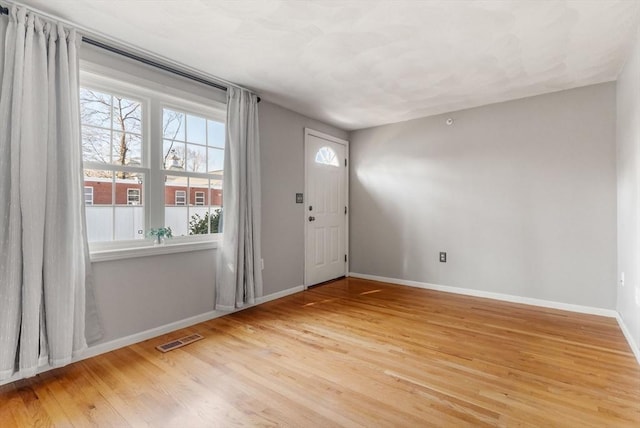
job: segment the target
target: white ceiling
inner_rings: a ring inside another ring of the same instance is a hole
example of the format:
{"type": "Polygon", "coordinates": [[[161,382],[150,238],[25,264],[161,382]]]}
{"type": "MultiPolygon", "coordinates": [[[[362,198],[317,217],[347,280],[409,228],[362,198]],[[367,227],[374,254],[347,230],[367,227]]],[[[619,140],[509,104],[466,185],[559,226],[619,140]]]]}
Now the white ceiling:
{"type": "Polygon", "coordinates": [[[348,130],[362,128],[596,83],[615,80],[629,52],[640,16],[640,2],[632,0],[551,1],[432,1],[404,0],[388,1],[360,0],[316,1],[270,0],[238,1],[196,0],[23,0],[25,4],[201,71],[256,90],[262,97],[291,109],[348,130]]]}

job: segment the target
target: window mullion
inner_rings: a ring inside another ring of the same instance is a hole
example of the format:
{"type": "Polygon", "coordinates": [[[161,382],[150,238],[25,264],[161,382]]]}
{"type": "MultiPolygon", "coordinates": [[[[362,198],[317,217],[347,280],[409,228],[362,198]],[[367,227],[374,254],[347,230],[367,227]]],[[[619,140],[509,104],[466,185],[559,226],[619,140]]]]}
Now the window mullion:
{"type": "Polygon", "coordinates": [[[105,76],[82,74],[83,84],[81,95],[85,93],[83,108],[83,151],[85,178],[85,201],[91,215],[86,225],[92,234],[89,239],[98,246],[112,240],[112,247],[117,248],[116,240],[126,245],[141,245],[133,241],[142,238],[142,229],[171,226],[176,237],[211,233],[212,203],[220,204],[220,190],[212,191],[212,180],[219,184],[223,181],[222,161],[224,150],[220,141],[224,139],[224,109],[192,103],[189,98],[175,99],[147,88],[130,86],[125,82],[118,82],[105,76]],[[126,122],[123,129],[117,121],[123,112],[116,109],[121,98],[135,110],[135,116],[125,116],[137,122],[126,122]],[[169,127],[166,136],[176,144],[173,162],[166,166],[163,157],[167,149],[164,145],[165,126],[169,127]],[[191,227],[196,227],[197,232],[192,232],[191,227]]]}
{"type": "Polygon", "coordinates": [[[164,194],[165,182],[165,175],[163,170],[160,165],[162,156],[162,110],[160,104],[157,99],[151,99],[147,119],[148,124],[147,129],[145,145],[148,155],[145,161],[149,167],[149,176],[147,186],[147,191],[145,196],[147,223],[149,228],[161,227],[165,226],[164,194]]]}

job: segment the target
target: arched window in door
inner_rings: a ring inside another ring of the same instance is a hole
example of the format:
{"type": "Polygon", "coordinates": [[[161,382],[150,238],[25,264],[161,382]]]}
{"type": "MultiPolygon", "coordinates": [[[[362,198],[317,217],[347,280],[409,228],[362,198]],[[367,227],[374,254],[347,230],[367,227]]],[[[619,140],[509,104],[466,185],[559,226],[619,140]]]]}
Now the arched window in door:
{"type": "Polygon", "coordinates": [[[320,148],[316,154],[315,159],[316,163],[338,167],[339,163],[338,158],[334,150],[329,147],[325,146],[320,148]]]}

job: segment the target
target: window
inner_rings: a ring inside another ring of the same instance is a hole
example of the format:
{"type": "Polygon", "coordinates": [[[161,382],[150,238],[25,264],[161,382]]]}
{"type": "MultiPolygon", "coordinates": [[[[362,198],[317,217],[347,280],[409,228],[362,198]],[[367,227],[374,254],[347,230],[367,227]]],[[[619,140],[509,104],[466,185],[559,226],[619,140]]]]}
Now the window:
{"type": "Polygon", "coordinates": [[[127,191],[127,205],[140,205],[141,201],[140,196],[140,189],[134,188],[128,188],[127,191]]]}
{"type": "Polygon", "coordinates": [[[225,124],[218,119],[176,108],[165,107],[162,112],[163,116],[163,164],[165,172],[165,222],[177,235],[192,235],[217,233],[217,220],[222,207],[222,183],[224,158],[225,124]],[[205,205],[205,196],[208,192],[209,197],[205,205]]]}
{"type": "Polygon", "coordinates": [[[176,190],[175,193],[175,205],[183,206],[186,205],[186,191],[182,190],[176,190]]]}
{"type": "Polygon", "coordinates": [[[213,218],[218,219],[222,204],[222,190],[226,111],[223,103],[202,98],[192,92],[168,88],[135,77],[127,78],[102,66],[92,67],[89,72],[81,70],[80,100],[84,167],[86,217],[88,237],[93,248],[115,248],[111,245],[103,247],[99,243],[111,241],[130,241],[144,238],[146,230],[152,227],[171,227],[174,237],[217,233],[217,223],[212,227],[213,218]],[[109,75],[124,77],[118,80],[109,75]]]}
{"type": "Polygon", "coordinates": [[[85,205],[93,205],[93,187],[89,186],[85,186],[84,189],[84,199],[85,205]]]}
{"type": "Polygon", "coordinates": [[[205,204],[205,193],[200,191],[196,191],[195,194],[195,205],[198,206],[204,206],[205,204]]]}
{"type": "Polygon", "coordinates": [[[329,166],[339,167],[339,162],[336,154],[334,150],[329,147],[324,146],[320,148],[316,154],[315,158],[315,162],[320,164],[331,165],[329,166]]]}
{"type": "Polygon", "coordinates": [[[92,204],[85,209],[89,242],[134,239],[144,237],[145,219],[139,192],[136,206],[130,205],[128,188],[143,182],[149,170],[142,166],[144,162],[142,150],[143,108],[142,102],[138,99],[115,92],[83,87],[80,91],[80,97],[85,186],[93,189],[92,204]]]}

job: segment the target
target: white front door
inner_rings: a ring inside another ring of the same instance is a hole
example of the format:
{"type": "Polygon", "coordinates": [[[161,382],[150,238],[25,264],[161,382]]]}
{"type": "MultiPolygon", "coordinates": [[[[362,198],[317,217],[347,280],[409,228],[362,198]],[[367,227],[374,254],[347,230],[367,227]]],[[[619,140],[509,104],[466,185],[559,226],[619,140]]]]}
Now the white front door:
{"type": "Polygon", "coordinates": [[[347,275],[347,142],[312,130],[307,129],[305,133],[305,191],[306,195],[305,212],[306,231],[305,278],[305,287],[347,275]]]}

